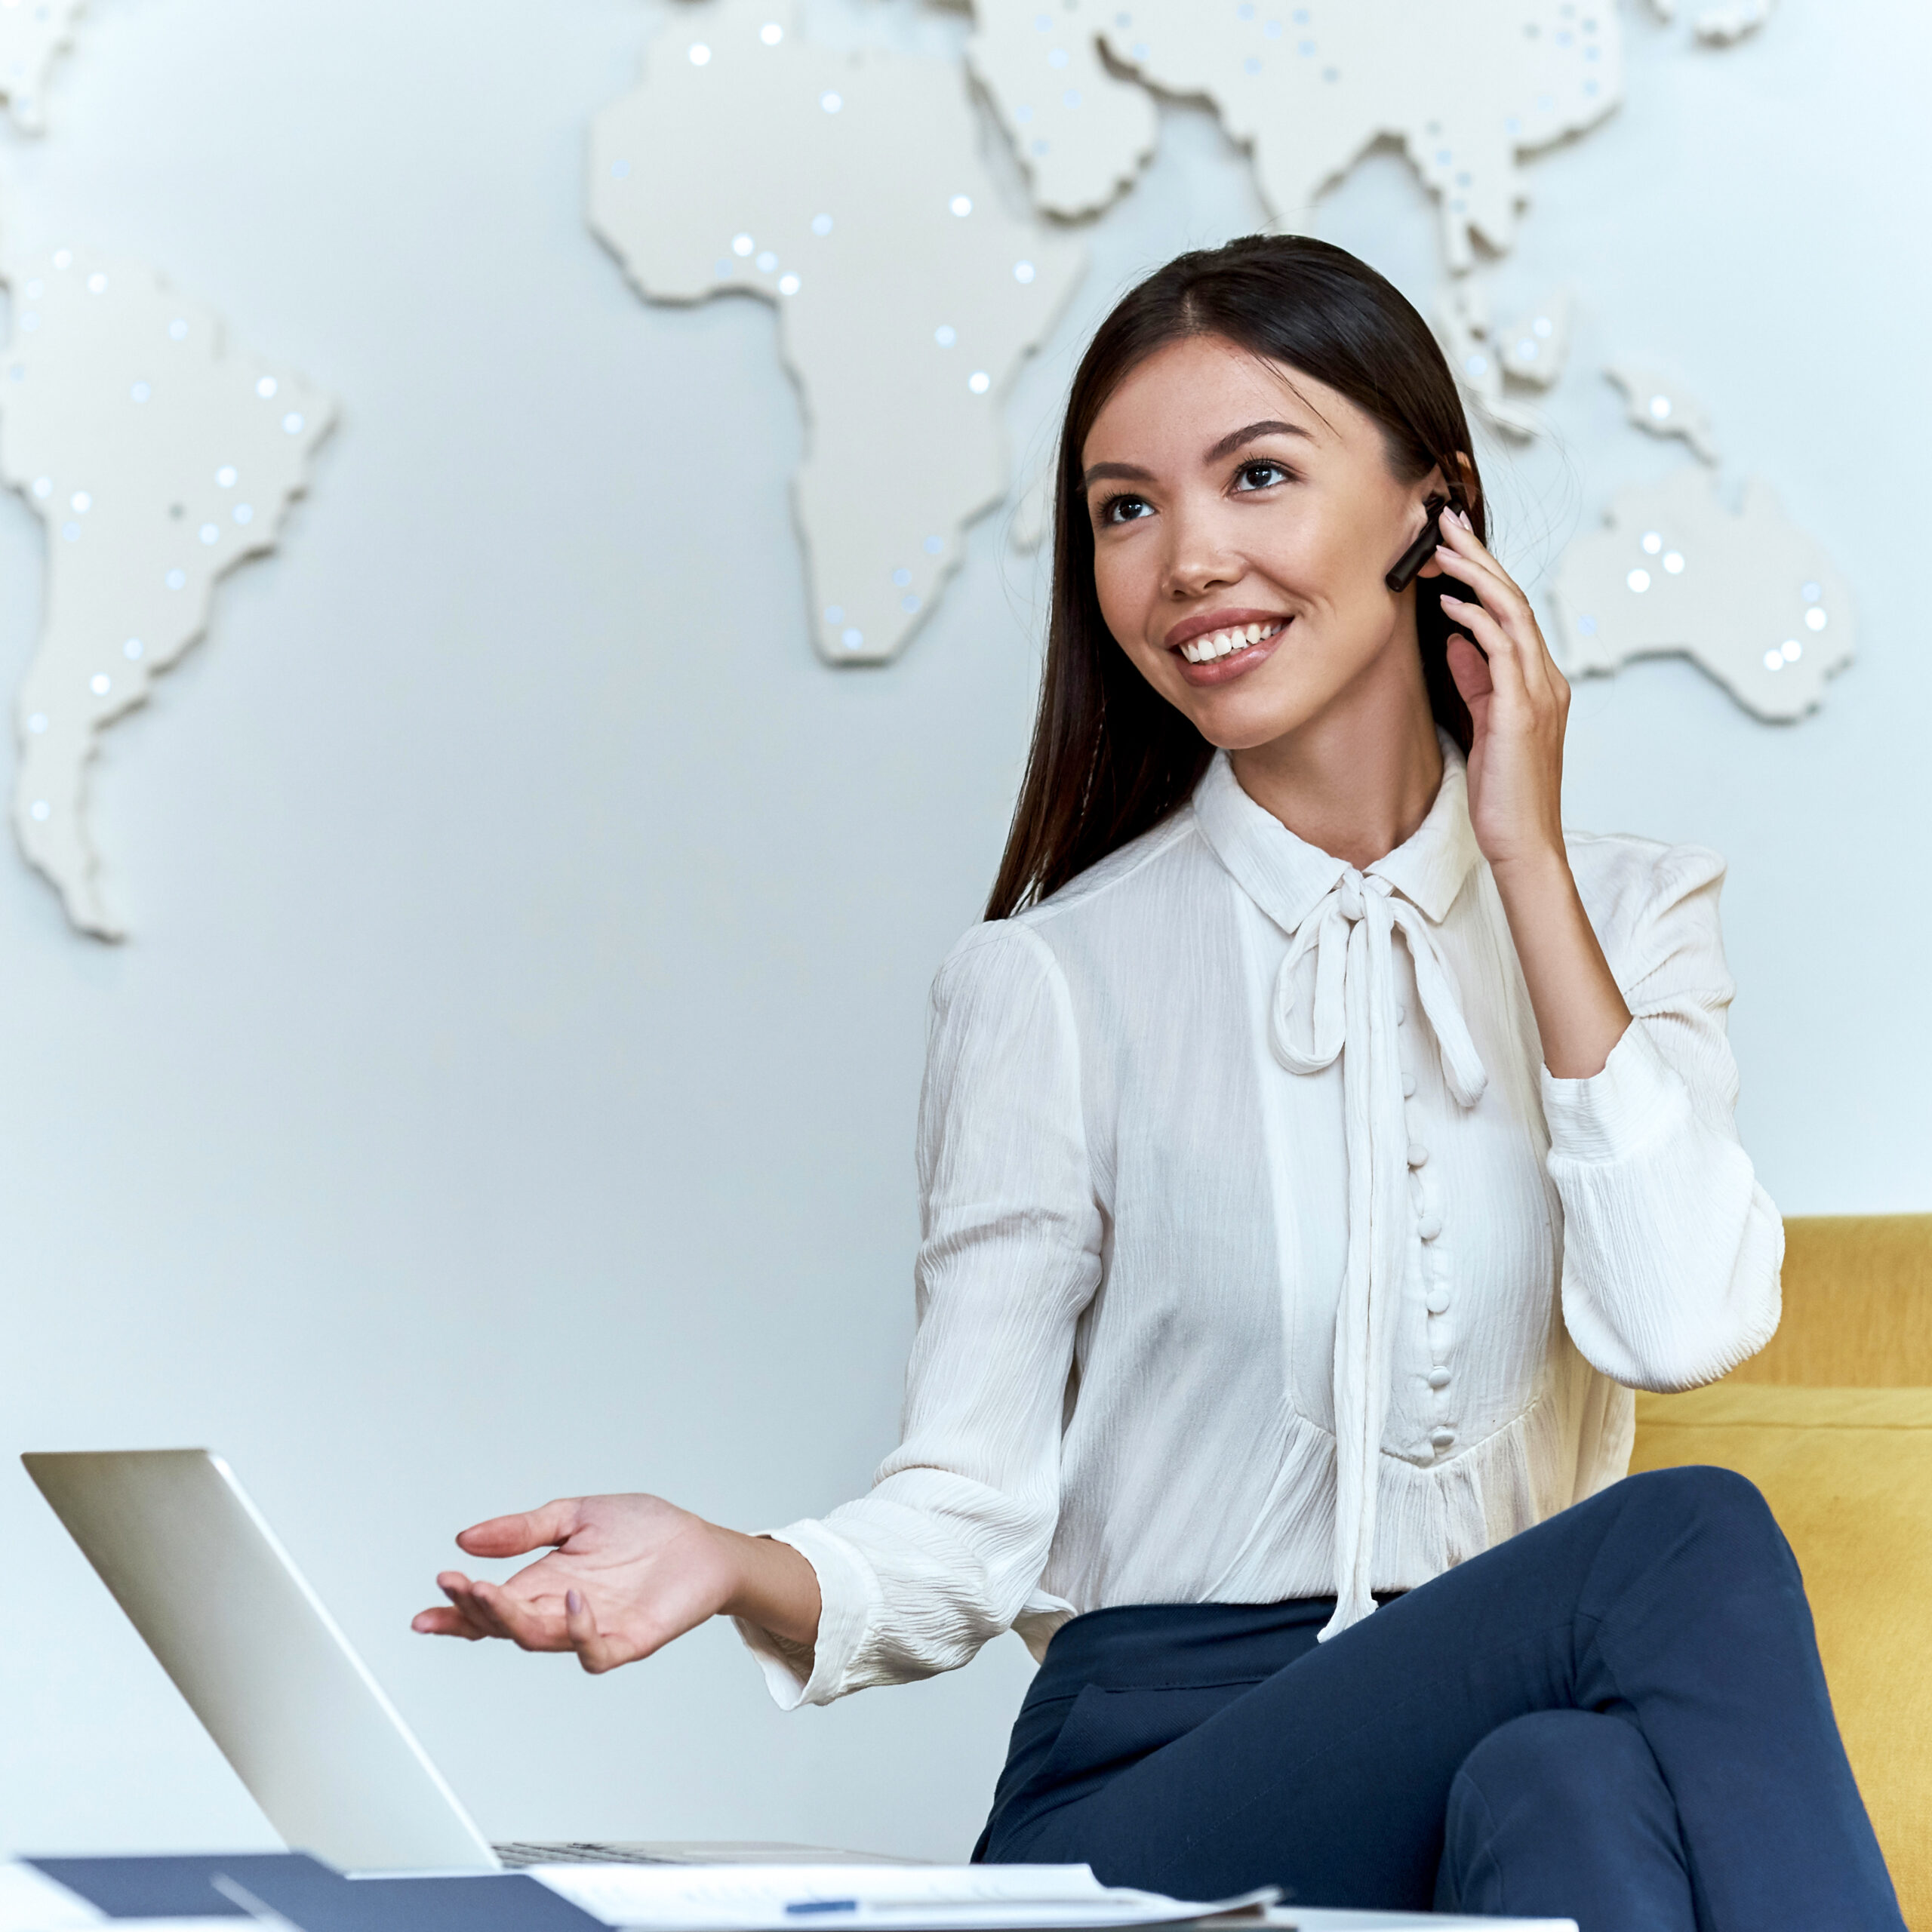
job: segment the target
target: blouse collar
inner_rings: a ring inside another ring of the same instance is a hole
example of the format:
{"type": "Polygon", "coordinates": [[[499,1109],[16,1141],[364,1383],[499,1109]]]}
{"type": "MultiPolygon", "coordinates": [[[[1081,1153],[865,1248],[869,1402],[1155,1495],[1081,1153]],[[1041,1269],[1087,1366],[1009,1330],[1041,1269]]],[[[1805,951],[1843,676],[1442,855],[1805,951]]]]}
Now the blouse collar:
{"type": "MultiPolygon", "coordinates": [[[[1192,796],[1193,808],[1204,835],[1221,862],[1257,905],[1286,933],[1292,934],[1352,869],[1347,863],[1301,839],[1246,793],[1233,774],[1227,752],[1217,752],[1192,796]]],[[[1466,767],[1460,747],[1438,728],[1444,760],[1443,779],[1426,818],[1409,839],[1366,868],[1421,909],[1432,922],[1440,924],[1454,902],[1479,854],[1468,811],[1466,767]]]]}

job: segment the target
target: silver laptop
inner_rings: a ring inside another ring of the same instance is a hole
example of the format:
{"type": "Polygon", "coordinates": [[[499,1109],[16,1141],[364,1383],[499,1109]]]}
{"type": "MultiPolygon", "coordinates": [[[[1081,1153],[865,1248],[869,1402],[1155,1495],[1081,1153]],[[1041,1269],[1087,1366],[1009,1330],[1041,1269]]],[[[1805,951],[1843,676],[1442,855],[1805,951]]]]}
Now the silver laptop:
{"type": "Polygon", "coordinates": [[[222,1459],[204,1449],[23,1455],[29,1473],[285,1843],[349,1871],[491,1870],[540,1863],[903,1863],[867,1854],[771,1844],[489,1842],[485,1839],[222,1459]]]}

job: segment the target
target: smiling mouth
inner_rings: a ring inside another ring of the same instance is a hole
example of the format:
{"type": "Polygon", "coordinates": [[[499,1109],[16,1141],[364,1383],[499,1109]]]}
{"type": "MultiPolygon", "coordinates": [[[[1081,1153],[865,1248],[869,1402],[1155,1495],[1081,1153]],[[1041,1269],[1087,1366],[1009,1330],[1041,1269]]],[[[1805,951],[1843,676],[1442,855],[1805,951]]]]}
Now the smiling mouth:
{"type": "Polygon", "coordinates": [[[1187,641],[1175,648],[1188,663],[1198,664],[1208,663],[1275,638],[1285,626],[1287,620],[1231,626],[1187,641]]]}

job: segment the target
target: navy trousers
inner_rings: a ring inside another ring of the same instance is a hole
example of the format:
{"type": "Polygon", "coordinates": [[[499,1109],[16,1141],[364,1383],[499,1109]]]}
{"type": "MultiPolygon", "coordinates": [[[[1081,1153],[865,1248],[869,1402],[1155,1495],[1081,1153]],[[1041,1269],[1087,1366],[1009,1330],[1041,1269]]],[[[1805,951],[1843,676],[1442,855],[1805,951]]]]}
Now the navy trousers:
{"type": "Polygon", "coordinates": [[[1797,1564],[1760,1494],[1733,1472],[1698,1467],[1638,1475],[1381,1607],[1361,1624],[1318,1645],[1333,1601],[1114,1607],[1075,1618],[1057,1632],[1021,1710],[978,1856],[994,1861],[1086,1862],[1103,1880],[1206,1900],[1269,1883],[1303,1905],[1574,1917],[1586,1932],[1903,1932],[1895,1895],[1838,1736],[1797,1564]]]}

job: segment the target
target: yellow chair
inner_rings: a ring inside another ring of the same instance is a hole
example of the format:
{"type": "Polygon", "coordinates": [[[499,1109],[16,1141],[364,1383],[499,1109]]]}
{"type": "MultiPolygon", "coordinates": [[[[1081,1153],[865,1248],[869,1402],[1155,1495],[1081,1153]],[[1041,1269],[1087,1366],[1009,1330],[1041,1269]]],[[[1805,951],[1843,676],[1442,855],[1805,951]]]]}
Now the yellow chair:
{"type": "Polygon", "coordinates": [[[1749,1476],[1767,1497],[1803,1569],[1840,1730],[1912,1932],[1932,1932],[1932,1214],[1789,1220],[1781,1328],[1766,1350],[1719,1384],[1678,1396],[1638,1395],[1635,1470],[1706,1463],[1749,1476]]]}

